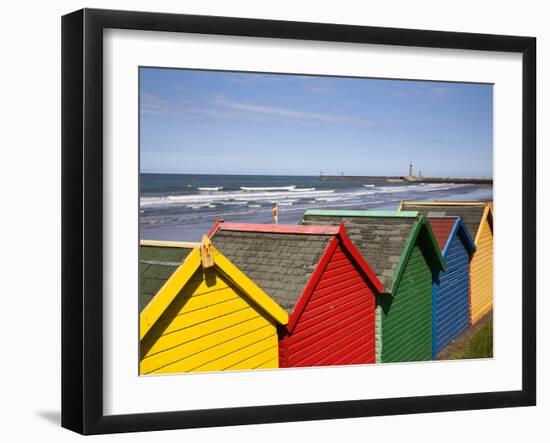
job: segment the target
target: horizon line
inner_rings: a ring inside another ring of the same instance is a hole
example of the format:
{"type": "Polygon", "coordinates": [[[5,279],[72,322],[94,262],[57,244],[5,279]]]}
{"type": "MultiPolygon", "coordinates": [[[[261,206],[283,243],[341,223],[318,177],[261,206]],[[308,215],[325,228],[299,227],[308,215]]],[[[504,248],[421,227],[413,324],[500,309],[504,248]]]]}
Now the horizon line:
{"type": "MultiPolygon", "coordinates": [[[[385,178],[406,178],[408,175],[388,175],[384,174],[380,175],[368,175],[364,174],[362,175],[354,174],[350,175],[328,174],[300,174],[266,173],[262,174],[246,173],[213,173],[191,172],[172,172],[144,171],[140,171],[140,174],[172,175],[202,175],[221,176],[225,175],[236,176],[266,176],[281,177],[279,176],[288,177],[362,177],[385,178]]],[[[443,176],[439,175],[431,175],[429,176],[423,176],[420,178],[432,178],[443,179],[447,178],[452,179],[452,178],[475,179],[494,179],[492,175],[482,176],[452,175],[443,176]]]]}

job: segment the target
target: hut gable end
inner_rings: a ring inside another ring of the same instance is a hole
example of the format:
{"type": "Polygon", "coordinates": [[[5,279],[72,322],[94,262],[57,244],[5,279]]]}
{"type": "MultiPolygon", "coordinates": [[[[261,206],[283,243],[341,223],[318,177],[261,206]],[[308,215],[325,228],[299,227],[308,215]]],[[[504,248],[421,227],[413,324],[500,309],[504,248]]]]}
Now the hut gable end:
{"type": "Polygon", "coordinates": [[[296,320],[296,327],[284,339],[280,346],[280,360],[286,359],[285,366],[318,366],[367,363],[375,363],[375,318],[376,289],[371,281],[365,278],[355,259],[339,241],[332,250],[328,250],[327,264],[322,271],[308,300],[296,320]]]}
{"type": "Polygon", "coordinates": [[[278,354],[276,328],[272,319],[268,316],[228,279],[212,270],[198,269],[191,280],[178,294],[141,341],[140,351],[141,357],[140,369],[143,374],[248,369],[258,366],[276,367],[278,354]]]}
{"type": "MultiPolygon", "coordinates": [[[[212,265],[205,267],[201,255],[202,244],[193,247],[181,263],[167,259],[181,259],[182,255],[163,244],[163,250],[157,251],[142,243],[141,261],[148,266],[164,266],[166,276],[150,275],[150,281],[165,281],[140,313],[140,374],[150,374],[249,369],[278,367],[278,347],[277,326],[288,323],[288,314],[211,244],[210,248],[212,265]],[[176,269],[168,274],[170,268],[176,269]]],[[[146,273],[150,274],[152,268],[146,267],[146,273]]]]}

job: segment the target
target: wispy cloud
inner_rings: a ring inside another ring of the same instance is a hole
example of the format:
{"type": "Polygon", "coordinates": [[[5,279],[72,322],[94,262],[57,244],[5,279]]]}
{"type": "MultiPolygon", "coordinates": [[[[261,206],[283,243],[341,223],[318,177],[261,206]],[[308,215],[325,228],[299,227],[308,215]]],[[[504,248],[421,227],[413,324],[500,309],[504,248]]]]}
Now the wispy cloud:
{"type": "Polygon", "coordinates": [[[173,102],[153,94],[148,94],[146,93],[141,95],[140,104],[141,113],[145,115],[158,116],[176,116],[181,114],[185,110],[189,109],[193,102],[191,99],[184,97],[179,97],[173,102]]]}
{"type": "Polygon", "coordinates": [[[155,95],[146,93],[141,95],[140,100],[140,109],[142,114],[156,116],[161,116],[169,114],[170,110],[168,103],[163,100],[159,97],[155,95]]]}
{"type": "Polygon", "coordinates": [[[313,94],[328,95],[333,95],[336,91],[333,84],[330,80],[324,79],[313,79],[305,83],[304,90],[313,94]]]}
{"type": "Polygon", "coordinates": [[[450,94],[453,91],[449,88],[441,87],[434,87],[436,88],[432,88],[431,91],[432,93],[438,96],[442,96],[450,94]]]}
{"type": "Polygon", "coordinates": [[[406,89],[398,88],[391,91],[391,95],[398,97],[408,97],[421,95],[423,92],[420,88],[410,89],[411,88],[406,89]]]}
{"type": "Polygon", "coordinates": [[[295,89],[299,91],[304,91],[324,95],[331,94],[335,92],[334,86],[330,80],[331,79],[315,77],[304,75],[282,75],[260,74],[253,73],[249,74],[244,73],[227,76],[230,82],[240,85],[248,85],[277,84],[290,90],[295,89]]]}
{"type": "Polygon", "coordinates": [[[419,87],[411,88],[397,88],[391,91],[391,95],[398,97],[414,97],[435,95],[436,96],[444,96],[452,93],[452,89],[447,87],[439,86],[438,87],[424,88],[419,87]]]}
{"type": "Polygon", "coordinates": [[[223,97],[216,98],[216,104],[223,108],[228,108],[253,114],[258,114],[271,117],[295,120],[301,120],[331,124],[358,124],[364,126],[370,126],[374,123],[364,118],[340,114],[333,114],[313,112],[301,110],[285,107],[273,106],[262,104],[247,103],[229,100],[223,97]]]}
{"type": "Polygon", "coordinates": [[[230,75],[226,78],[233,83],[245,85],[254,84],[264,84],[281,83],[292,77],[290,76],[286,77],[281,75],[264,74],[254,73],[235,73],[234,75],[230,75]]]}
{"type": "Polygon", "coordinates": [[[237,101],[229,99],[222,95],[212,96],[202,100],[181,100],[175,104],[151,94],[144,94],[141,98],[141,111],[143,115],[158,116],[193,118],[202,117],[222,119],[234,119],[260,121],[264,122],[285,120],[310,123],[337,124],[359,125],[365,127],[373,126],[374,122],[366,118],[339,113],[325,113],[259,103],[237,101]]]}

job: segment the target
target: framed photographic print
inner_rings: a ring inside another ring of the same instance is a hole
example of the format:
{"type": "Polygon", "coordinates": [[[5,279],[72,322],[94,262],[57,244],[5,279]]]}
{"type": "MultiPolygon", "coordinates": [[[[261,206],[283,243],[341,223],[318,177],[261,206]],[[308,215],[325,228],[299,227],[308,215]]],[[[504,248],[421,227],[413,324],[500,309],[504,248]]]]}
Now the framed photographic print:
{"type": "Polygon", "coordinates": [[[535,405],[536,398],[535,239],[535,71],[535,38],[233,18],[84,9],[62,17],[63,165],[62,426],[84,434],[124,432],[535,405]]]}

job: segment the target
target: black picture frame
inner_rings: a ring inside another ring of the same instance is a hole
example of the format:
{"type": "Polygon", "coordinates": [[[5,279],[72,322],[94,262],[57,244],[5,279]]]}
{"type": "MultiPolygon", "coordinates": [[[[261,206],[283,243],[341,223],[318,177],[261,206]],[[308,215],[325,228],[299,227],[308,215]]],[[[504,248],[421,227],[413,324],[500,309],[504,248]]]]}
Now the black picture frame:
{"type": "Polygon", "coordinates": [[[84,9],[62,17],[62,426],[83,434],[94,434],[327,419],[536,405],[536,38],[525,37],[417,30],[221,17],[84,9]],[[511,391],[297,404],[277,405],[106,416],[103,411],[103,339],[102,335],[103,201],[103,97],[103,31],[109,28],[308,40],[509,52],[522,54],[523,81],[522,114],[522,223],[522,390],[511,391]]]}

